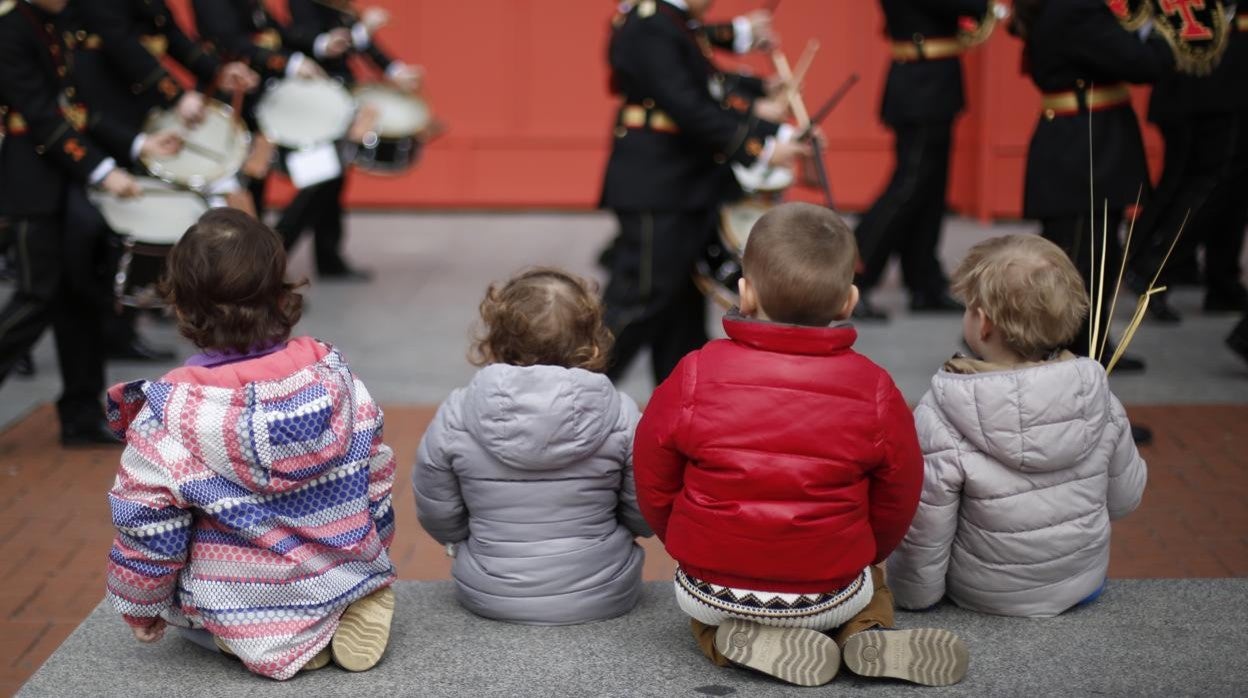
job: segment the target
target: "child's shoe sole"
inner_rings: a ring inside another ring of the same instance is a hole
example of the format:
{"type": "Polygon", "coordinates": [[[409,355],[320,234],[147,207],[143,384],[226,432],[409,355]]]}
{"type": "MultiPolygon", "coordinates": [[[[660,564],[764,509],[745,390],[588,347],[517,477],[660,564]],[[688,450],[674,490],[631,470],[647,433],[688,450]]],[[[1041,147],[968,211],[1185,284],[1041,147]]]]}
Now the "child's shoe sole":
{"type": "Polygon", "coordinates": [[[331,661],[332,657],[332,652],[328,646],[320,651],[299,670],[305,672],[318,670],[328,665],[331,661]]]}
{"type": "Polygon", "coordinates": [[[969,663],[969,654],[965,645],[955,634],[947,630],[926,628],[921,629],[878,631],[864,631],[853,635],[847,640],[842,652],[844,664],[849,670],[860,676],[894,678],[929,686],[945,686],[958,683],[966,674],[969,663]]]}
{"type": "Polygon", "coordinates": [[[792,684],[802,686],[818,686],[828,683],[835,677],[840,665],[840,652],[835,642],[827,636],[813,630],[798,628],[774,628],[742,620],[730,619],[718,627],[715,639],[715,647],[732,662],[755,670],[792,684]]]}
{"type": "Polygon", "coordinates": [[[331,644],[333,660],[343,669],[356,672],[370,669],[380,661],[388,642],[395,604],[394,590],[387,587],[362,598],[351,604],[343,613],[331,644]]]}

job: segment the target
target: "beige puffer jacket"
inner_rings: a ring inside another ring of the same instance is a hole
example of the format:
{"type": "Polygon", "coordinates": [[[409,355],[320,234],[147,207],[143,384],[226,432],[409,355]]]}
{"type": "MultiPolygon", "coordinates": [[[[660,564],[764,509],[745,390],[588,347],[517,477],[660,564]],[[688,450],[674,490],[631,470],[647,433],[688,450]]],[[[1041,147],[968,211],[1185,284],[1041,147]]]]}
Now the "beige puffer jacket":
{"type": "Polygon", "coordinates": [[[888,582],[900,607],[915,609],[930,607],[947,594],[956,604],[975,611],[1014,616],[1043,617],[1058,615],[1095,592],[1104,582],[1109,561],[1110,521],[1129,514],[1139,504],[1146,482],[1146,466],[1135,447],[1124,408],[1109,388],[1105,372],[1096,361],[1068,355],[1062,360],[1009,370],[993,370],[985,363],[956,358],[933,378],[932,387],[915,411],[916,426],[925,458],[925,480],[921,503],[906,538],[888,561],[888,582]]]}

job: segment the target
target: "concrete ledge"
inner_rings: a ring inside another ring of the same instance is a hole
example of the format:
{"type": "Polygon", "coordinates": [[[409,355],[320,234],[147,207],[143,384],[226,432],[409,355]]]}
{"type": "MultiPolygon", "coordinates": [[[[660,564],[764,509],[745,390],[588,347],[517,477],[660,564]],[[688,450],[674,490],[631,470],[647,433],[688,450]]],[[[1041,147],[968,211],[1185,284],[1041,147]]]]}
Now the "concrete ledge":
{"type": "Polygon", "coordinates": [[[398,584],[399,608],[388,653],[377,669],[352,675],[332,667],[280,683],[250,675],[238,663],[195,646],[172,633],[158,646],[140,646],[108,606],[98,607],[21,690],[20,696],[113,695],[136,696],[259,694],[277,696],[341,695],[502,696],[730,696],[815,695],[848,688],[876,695],[1245,695],[1248,691],[1248,579],[1113,581],[1098,603],[1054,619],[1034,621],[980,616],[946,605],[925,614],[899,613],[899,627],[937,626],[958,632],[970,646],[972,661],[966,681],[948,689],[919,688],[899,683],[861,679],[843,671],[829,687],[799,690],[741,670],[715,668],[698,653],[668,583],[650,583],[640,606],[629,616],[600,624],[563,628],[534,628],[486,621],[459,609],[449,582],[398,584]]]}

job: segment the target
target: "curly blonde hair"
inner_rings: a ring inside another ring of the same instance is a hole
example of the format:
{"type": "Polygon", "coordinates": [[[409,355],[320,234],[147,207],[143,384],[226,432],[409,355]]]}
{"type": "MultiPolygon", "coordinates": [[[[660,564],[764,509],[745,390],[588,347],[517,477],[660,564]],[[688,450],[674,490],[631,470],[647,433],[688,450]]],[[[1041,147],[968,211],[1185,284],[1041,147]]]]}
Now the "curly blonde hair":
{"type": "Polygon", "coordinates": [[[1065,252],[1055,244],[1036,235],[1008,235],[987,240],[974,246],[953,274],[952,291],[970,308],[981,308],[1001,332],[1006,346],[1027,360],[1039,360],[1056,350],[1071,344],[1089,310],[1089,300],[1082,277],[1065,252]]]}
{"type": "Polygon", "coordinates": [[[536,268],[521,273],[503,284],[491,284],[480,306],[481,327],[469,353],[469,360],[478,367],[497,362],[519,366],[553,365],[599,372],[605,370],[614,340],[603,319],[603,309],[594,284],[557,268],[536,268]]]}

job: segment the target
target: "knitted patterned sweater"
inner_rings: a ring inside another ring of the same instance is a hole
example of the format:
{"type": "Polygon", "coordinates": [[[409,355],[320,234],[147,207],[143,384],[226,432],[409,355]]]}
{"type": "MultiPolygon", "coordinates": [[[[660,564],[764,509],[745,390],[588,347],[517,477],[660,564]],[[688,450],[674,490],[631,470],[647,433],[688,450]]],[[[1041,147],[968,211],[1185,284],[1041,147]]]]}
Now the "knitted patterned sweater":
{"type": "Polygon", "coordinates": [[[311,338],[298,338],[280,350],[261,357],[213,367],[183,367],[158,380],[118,386],[109,391],[108,417],[127,443],[109,500],[118,534],[109,556],[108,599],[132,626],[147,627],[162,617],[173,625],[206,629],[225,643],[255,673],[286,680],[330,642],[346,605],[393,582],[395,574],[387,552],[394,533],[391,491],[395,467],[390,448],[382,443],[382,412],[336,350],[311,338]]]}

